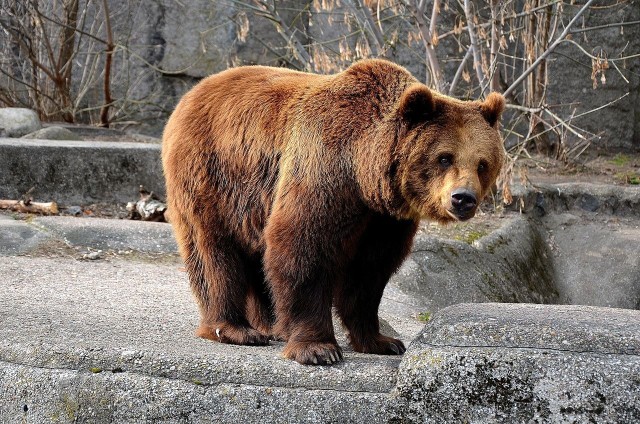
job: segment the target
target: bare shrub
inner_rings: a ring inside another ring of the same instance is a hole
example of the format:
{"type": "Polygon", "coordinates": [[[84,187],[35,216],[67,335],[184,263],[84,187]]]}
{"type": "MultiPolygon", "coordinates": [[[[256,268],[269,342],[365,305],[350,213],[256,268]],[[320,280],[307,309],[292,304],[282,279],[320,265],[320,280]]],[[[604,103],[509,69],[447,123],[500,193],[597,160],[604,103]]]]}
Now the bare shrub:
{"type": "Polygon", "coordinates": [[[107,0],[0,0],[0,91],[0,105],[35,109],[43,121],[83,122],[107,126],[111,123],[126,121],[148,106],[163,108],[159,92],[146,93],[142,99],[138,93],[140,84],[148,79],[171,73],[160,70],[129,45],[135,14],[139,12],[141,0],[123,1],[124,6],[112,11],[107,0]],[[117,23],[120,34],[116,34],[113,22],[117,23]]]}

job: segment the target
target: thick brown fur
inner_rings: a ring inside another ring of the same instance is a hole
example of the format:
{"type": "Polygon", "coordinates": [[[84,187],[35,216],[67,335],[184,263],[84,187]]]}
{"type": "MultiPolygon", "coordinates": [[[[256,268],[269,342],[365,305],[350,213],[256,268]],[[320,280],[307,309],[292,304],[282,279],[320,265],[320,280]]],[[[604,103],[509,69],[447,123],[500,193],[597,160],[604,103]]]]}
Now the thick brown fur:
{"type": "Polygon", "coordinates": [[[497,128],[505,99],[493,93],[484,101],[462,102],[431,91],[402,68],[380,59],[358,62],[340,74],[323,76],[260,66],[236,68],[206,78],[183,97],[165,128],[162,153],[170,217],[202,316],[197,335],[226,343],[264,345],[271,337],[287,341],[283,355],[304,364],[329,364],[343,359],[333,331],[331,309],[335,306],[355,351],[382,354],[400,354],[405,350],[401,341],[380,334],[377,312],[385,284],[408,254],[421,217],[444,223],[472,216],[476,206],[462,218],[452,212],[452,190],[464,188],[482,199],[496,179],[503,159],[503,147],[497,128]]]}

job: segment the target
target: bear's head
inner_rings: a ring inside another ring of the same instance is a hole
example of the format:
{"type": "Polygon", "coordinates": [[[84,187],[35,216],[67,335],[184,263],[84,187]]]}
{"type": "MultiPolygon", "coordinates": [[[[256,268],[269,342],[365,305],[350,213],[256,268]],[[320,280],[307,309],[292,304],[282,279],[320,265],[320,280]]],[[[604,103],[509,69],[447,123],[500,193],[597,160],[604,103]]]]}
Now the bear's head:
{"type": "Polygon", "coordinates": [[[504,147],[499,132],[499,121],[505,102],[500,94],[492,93],[483,101],[461,101],[432,92],[423,84],[413,84],[402,95],[397,109],[399,126],[398,146],[401,157],[398,168],[400,192],[412,215],[444,223],[458,220],[463,221],[474,216],[478,205],[496,181],[504,159],[504,147]]]}

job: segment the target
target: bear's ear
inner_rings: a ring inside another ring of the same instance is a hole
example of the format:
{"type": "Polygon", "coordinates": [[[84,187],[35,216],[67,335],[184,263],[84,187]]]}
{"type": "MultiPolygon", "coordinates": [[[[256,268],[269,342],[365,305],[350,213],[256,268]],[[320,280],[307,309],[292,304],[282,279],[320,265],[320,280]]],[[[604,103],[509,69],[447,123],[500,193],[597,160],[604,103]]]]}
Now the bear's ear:
{"type": "Polygon", "coordinates": [[[491,92],[485,100],[480,106],[482,114],[489,124],[490,126],[494,127],[500,118],[503,111],[505,107],[505,101],[504,97],[500,94],[495,92],[491,92]]]}
{"type": "Polygon", "coordinates": [[[421,84],[414,84],[405,90],[400,99],[398,110],[399,116],[407,123],[411,126],[426,121],[435,115],[436,109],[436,102],[430,90],[425,86],[421,84]]]}

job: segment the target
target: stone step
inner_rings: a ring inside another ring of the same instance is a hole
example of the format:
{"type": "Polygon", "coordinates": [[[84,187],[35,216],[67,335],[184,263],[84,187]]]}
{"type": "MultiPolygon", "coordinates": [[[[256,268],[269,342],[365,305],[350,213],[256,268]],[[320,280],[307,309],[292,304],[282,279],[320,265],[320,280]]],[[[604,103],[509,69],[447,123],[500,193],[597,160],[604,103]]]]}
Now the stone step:
{"type": "Polygon", "coordinates": [[[160,145],[148,143],[86,141],[61,141],[0,138],[0,198],[17,199],[34,186],[33,197],[38,201],[55,201],[62,204],[87,204],[95,202],[115,202],[124,203],[137,199],[140,185],[163,196],[164,191],[164,182],[160,157],[160,145]]]}

